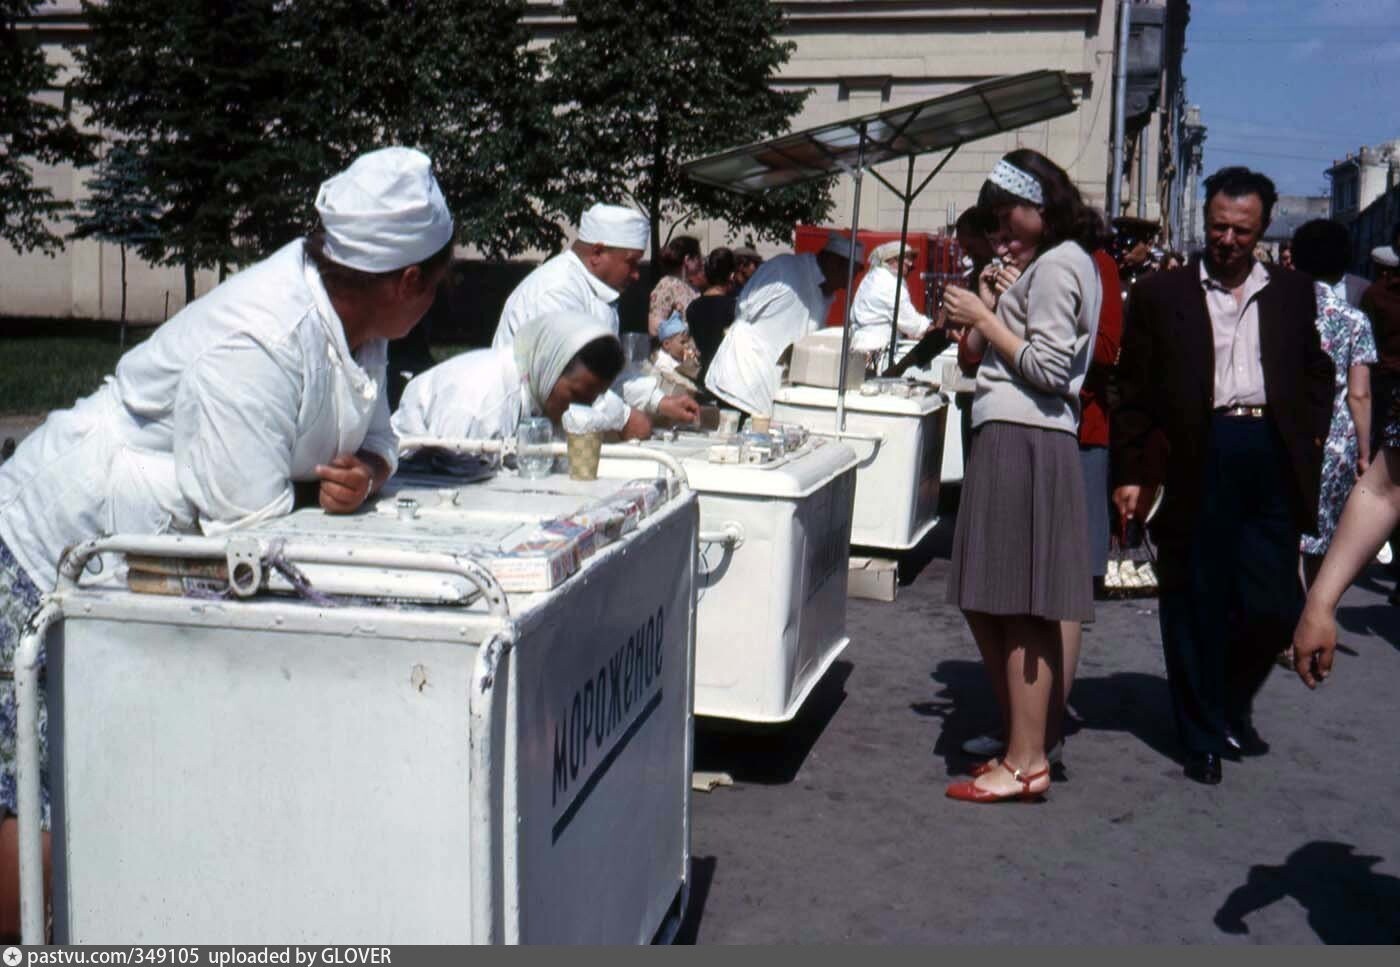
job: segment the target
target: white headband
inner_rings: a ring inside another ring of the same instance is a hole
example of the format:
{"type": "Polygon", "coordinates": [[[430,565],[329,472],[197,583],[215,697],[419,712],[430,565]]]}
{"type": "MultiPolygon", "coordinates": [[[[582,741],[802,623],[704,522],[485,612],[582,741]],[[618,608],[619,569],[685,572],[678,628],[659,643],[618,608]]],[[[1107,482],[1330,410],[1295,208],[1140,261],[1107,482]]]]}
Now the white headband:
{"type": "Polygon", "coordinates": [[[1044,206],[1044,196],[1042,187],[1035,177],[1003,159],[998,161],[987,178],[988,181],[1006,191],[1038,206],[1044,206]]]}

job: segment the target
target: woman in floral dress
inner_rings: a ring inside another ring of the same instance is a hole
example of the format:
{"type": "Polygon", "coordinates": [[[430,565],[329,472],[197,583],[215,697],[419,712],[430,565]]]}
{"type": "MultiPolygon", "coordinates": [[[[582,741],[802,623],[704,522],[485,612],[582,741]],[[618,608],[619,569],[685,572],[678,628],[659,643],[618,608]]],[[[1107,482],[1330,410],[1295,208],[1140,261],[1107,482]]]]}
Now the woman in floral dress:
{"type": "Polygon", "coordinates": [[[1377,361],[1377,350],[1369,317],[1339,298],[1328,283],[1344,274],[1349,246],[1344,227],[1339,238],[1334,238],[1338,224],[1320,219],[1302,226],[1295,235],[1293,249],[1294,267],[1317,279],[1317,325],[1324,349],[1332,359],[1335,370],[1335,387],[1332,419],[1324,451],[1317,531],[1315,535],[1305,534],[1300,541],[1306,581],[1311,587],[1329,546],[1343,508],[1355,482],[1369,465],[1371,429],[1370,366],[1377,361]]]}

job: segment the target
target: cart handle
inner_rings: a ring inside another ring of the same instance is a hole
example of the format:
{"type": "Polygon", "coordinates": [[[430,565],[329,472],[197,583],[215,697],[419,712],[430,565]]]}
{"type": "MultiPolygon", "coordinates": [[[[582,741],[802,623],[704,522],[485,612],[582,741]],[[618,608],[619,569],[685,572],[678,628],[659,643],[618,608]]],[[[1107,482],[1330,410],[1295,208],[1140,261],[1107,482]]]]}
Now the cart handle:
{"type": "MultiPolygon", "coordinates": [[[[400,437],[399,446],[401,454],[411,450],[434,448],[467,455],[504,455],[517,454],[560,457],[567,456],[567,445],[560,442],[533,444],[521,451],[513,440],[417,436],[400,437]]],[[[643,447],[638,443],[602,445],[601,457],[657,463],[675,477],[680,487],[689,489],[688,477],[679,460],[669,454],[643,447]]]]}
{"type": "Polygon", "coordinates": [[[14,659],[15,691],[17,710],[16,732],[17,758],[17,838],[19,869],[21,936],[23,945],[41,945],[45,943],[45,906],[42,853],[40,759],[38,742],[39,708],[38,682],[40,674],[39,653],[51,625],[63,616],[61,605],[53,595],[47,595],[39,609],[26,621],[14,659]]]}
{"type": "Polygon", "coordinates": [[[735,521],[725,521],[716,531],[700,531],[697,536],[698,544],[718,544],[728,548],[737,548],[743,544],[745,537],[742,525],[735,521]]]}
{"type": "Polygon", "coordinates": [[[228,564],[230,589],[239,597],[250,597],[261,585],[262,570],[275,552],[280,558],[300,563],[376,567],[452,574],[465,578],[482,594],[493,617],[509,618],[508,598],[499,583],[486,567],[469,557],[441,552],[419,552],[380,547],[347,548],[306,541],[269,540],[250,536],[223,538],[171,535],[117,536],[85,541],[67,549],[59,564],[58,590],[74,590],[89,559],[98,554],[113,553],[194,559],[224,558],[228,564]]]}

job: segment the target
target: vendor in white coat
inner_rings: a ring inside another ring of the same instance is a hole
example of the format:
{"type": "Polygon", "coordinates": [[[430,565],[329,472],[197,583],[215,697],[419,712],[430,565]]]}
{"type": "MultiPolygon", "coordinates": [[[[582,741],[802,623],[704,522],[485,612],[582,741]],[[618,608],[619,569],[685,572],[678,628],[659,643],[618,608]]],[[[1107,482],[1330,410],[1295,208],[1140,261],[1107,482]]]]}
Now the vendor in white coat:
{"type": "Polygon", "coordinates": [[[475,350],[450,358],[409,381],[391,423],[400,438],[423,436],[466,439],[512,439],[523,418],[542,415],[558,426],[569,405],[591,405],[604,393],[622,370],[626,357],[616,336],[596,318],[574,311],[551,313],[520,327],[512,347],[475,350]]]}
{"type": "MultiPolygon", "coordinates": [[[[212,535],[291,512],[295,482],[319,483],[319,504],[330,512],[353,512],[393,472],[398,458],[385,395],[386,340],[404,336],[427,311],[450,260],[454,225],[426,155],[408,148],[387,148],[363,156],[321,186],[315,203],[322,226],[308,238],[296,240],[191,304],[124,356],[102,387],[67,410],[52,413],[0,469],[0,814],[0,856],[13,858],[15,795],[13,658],[23,622],[42,594],[55,588],[59,557],[68,546],[107,534],[203,533],[212,535]]],[[[0,918],[12,910],[15,870],[0,861],[0,918]]],[[[47,825],[48,791],[44,783],[43,806],[47,825]]]]}
{"type": "Polygon", "coordinates": [[[738,299],[734,321],[720,345],[706,375],[706,388],[729,404],[752,415],[770,415],[781,378],[778,360],[796,340],[823,327],[834,293],[847,284],[850,259],[862,259],[863,247],[843,235],[829,235],[822,250],[815,254],[783,254],[763,263],[744,287],[738,299]]]}
{"type": "Polygon", "coordinates": [[[902,265],[900,258],[900,242],[896,240],[879,245],[870,253],[868,270],[858,287],[851,308],[851,348],[876,356],[888,351],[892,325],[895,321],[895,308],[898,304],[898,331],[907,339],[918,340],[924,336],[932,324],[930,319],[916,310],[904,280],[914,263],[914,253],[906,248],[902,265]]]}
{"type": "MultiPolygon", "coordinates": [[[[522,325],[555,311],[574,311],[589,315],[608,326],[614,336],[620,332],[616,303],[623,290],[638,280],[641,259],[650,242],[650,222],[644,215],[623,206],[596,204],[585,212],[579,224],[578,238],[569,249],[540,265],[518,285],[505,302],[492,344],[493,348],[509,348],[522,325]]],[[[691,398],[654,396],[638,401],[642,406],[632,407],[611,391],[603,395],[595,405],[608,429],[620,432],[624,438],[645,438],[651,434],[651,415],[659,414],[679,422],[689,422],[699,416],[698,406],[691,398]]]]}

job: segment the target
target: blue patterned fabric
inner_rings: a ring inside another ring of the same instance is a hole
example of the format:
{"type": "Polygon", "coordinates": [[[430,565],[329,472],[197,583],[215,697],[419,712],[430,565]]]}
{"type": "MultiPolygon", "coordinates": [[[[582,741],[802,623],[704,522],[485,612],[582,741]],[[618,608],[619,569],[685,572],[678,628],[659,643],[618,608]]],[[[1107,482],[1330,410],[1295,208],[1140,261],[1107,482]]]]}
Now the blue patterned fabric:
{"type": "MultiPolygon", "coordinates": [[[[16,738],[17,720],[13,672],[15,655],[26,620],[39,606],[41,593],[15,559],[6,544],[0,539],[0,811],[0,815],[16,813],[17,793],[16,766],[16,738]]],[[[40,705],[39,724],[43,825],[46,830],[49,826],[49,800],[46,745],[47,719],[45,703],[40,705]]],[[[45,658],[41,650],[39,660],[42,667],[45,658]]]]}
{"type": "Polygon", "coordinates": [[[1338,298],[1327,285],[1317,284],[1318,309],[1317,324],[1323,348],[1333,360],[1335,376],[1332,418],[1324,450],[1317,528],[1316,535],[1304,535],[1300,541],[1302,553],[1319,556],[1326,553],[1347,499],[1357,478],[1358,445],[1357,432],[1347,401],[1349,370],[1356,365],[1374,364],[1377,360],[1377,349],[1370,320],[1364,313],[1338,298]]]}

